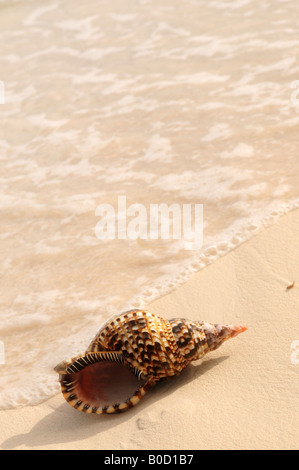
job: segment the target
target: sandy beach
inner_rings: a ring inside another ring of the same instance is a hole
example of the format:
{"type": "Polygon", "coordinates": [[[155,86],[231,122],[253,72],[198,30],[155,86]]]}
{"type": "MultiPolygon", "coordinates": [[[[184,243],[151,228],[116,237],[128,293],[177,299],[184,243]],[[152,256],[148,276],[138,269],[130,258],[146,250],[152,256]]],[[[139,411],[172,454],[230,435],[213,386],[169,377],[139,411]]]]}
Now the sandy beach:
{"type": "Polygon", "coordinates": [[[223,345],[219,350],[206,356],[202,362],[191,365],[178,377],[153,388],[136,407],[121,415],[106,416],[86,415],[76,411],[65,402],[60,394],[39,405],[4,411],[0,413],[0,433],[1,449],[55,449],[152,450],[167,449],[171,450],[200,449],[297,449],[299,442],[299,395],[298,307],[299,293],[298,239],[299,225],[299,210],[282,217],[276,224],[263,230],[259,234],[230,253],[194,275],[183,285],[145,308],[167,318],[180,317],[217,322],[226,321],[248,325],[248,331],[223,345]],[[294,287],[287,289],[294,282],[294,287]]]}

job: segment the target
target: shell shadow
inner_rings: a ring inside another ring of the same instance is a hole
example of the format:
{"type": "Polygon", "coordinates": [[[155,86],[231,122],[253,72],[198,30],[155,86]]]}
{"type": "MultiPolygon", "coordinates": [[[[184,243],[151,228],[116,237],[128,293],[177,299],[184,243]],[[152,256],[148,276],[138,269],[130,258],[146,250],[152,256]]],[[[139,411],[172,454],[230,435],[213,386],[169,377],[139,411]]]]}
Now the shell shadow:
{"type": "Polygon", "coordinates": [[[11,450],[18,447],[23,446],[30,448],[34,448],[88,439],[90,437],[108,431],[124,422],[137,416],[154,403],[168,395],[172,394],[180,387],[195,379],[197,379],[203,375],[208,371],[226,360],[230,356],[224,356],[207,360],[198,365],[191,364],[178,376],[164,382],[159,383],[149,391],[137,406],[122,414],[108,415],[89,415],[76,411],[65,402],[51,413],[36,423],[30,432],[21,434],[11,437],[2,443],[1,448],[4,450],[11,450]]]}

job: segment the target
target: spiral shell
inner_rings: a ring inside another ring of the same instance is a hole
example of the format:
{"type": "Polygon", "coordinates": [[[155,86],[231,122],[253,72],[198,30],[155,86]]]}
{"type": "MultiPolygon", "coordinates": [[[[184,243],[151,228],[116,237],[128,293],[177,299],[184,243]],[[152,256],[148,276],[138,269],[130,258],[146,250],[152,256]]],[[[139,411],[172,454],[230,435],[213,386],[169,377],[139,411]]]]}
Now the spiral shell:
{"type": "Polygon", "coordinates": [[[135,405],[155,383],[179,374],[192,361],[200,359],[207,353],[216,349],[227,339],[235,336],[248,328],[239,326],[211,324],[200,321],[192,321],[184,319],[175,319],[167,320],[149,312],[138,310],[132,310],[110,320],[103,326],[89,346],[84,354],[67,361],[62,362],[55,367],[55,371],[59,373],[59,379],[63,396],[69,404],[78,410],[88,413],[113,413],[125,411],[135,405]]]}

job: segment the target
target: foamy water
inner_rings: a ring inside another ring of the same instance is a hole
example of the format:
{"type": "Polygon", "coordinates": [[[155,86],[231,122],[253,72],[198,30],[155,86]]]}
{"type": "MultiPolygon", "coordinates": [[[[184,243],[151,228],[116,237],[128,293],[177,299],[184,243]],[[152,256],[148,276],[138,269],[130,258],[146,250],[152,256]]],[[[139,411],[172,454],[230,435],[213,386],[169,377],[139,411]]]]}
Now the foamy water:
{"type": "Polygon", "coordinates": [[[128,0],[41,1],[26,0],[17,2],[0,1],[0,80],[5,84],[5,104],[1,104],[0,149],[1,253],[0,338],[5,348],[5,364],[0,364],[0,404],[5,408],[38,403],[59,391],[56,375],[52,369],[58,362],[83,351],[103,322],[111,315],[131,307],[146,307],[148,303],[186,280],[189,276],[253,236],[263,227],[298,205],[298,136],[299,110],[291,101],[292,83],[299,79],[298,48],[298,4],[292,1],[224,0],[219,1],[189,0],[184,1],[128,0]],[[129,204],[140,203],[147,207],[152,203],[204,204],[204,246],[196,252],[184,250],[183,241],[98,240],[95,235],[96,207],[104,202],[116,206],[119,195],[125,195],[129,204]]]}

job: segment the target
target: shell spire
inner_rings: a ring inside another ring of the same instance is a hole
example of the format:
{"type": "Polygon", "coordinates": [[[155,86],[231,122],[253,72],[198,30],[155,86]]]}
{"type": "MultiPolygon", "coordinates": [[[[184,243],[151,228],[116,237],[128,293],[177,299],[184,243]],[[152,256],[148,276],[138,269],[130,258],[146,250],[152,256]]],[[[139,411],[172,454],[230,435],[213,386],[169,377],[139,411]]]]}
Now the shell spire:
{"type": "Polygon", "coordinates": [[[220,347],[223,343],[225,341],[236,336],[241,333],[246,331],[248,328],[244,326],[234,325],[229,325],[213,324],[203,323],[203,327],[207,341],[210,351],[212,351],[220,347]]]}
{"type": "Polygon", "coordinates": [[[234,325],[223,325],[183,319],[175,319],[167,320],[149,312],[138,310],[132,310],[113,318],[102,327],[87,349],[85,353],[74,358],[69,361],[63,361],[54,368],[59,375],[59,379],[63,396],[70,405],[79,410],[88,413],[114,413],[124,411],[137,404],[149,389],[158,382],[179,374],[191,362],[199,359],[218,348],[226,340],[246,331],[246,327],[234,325]]]}

